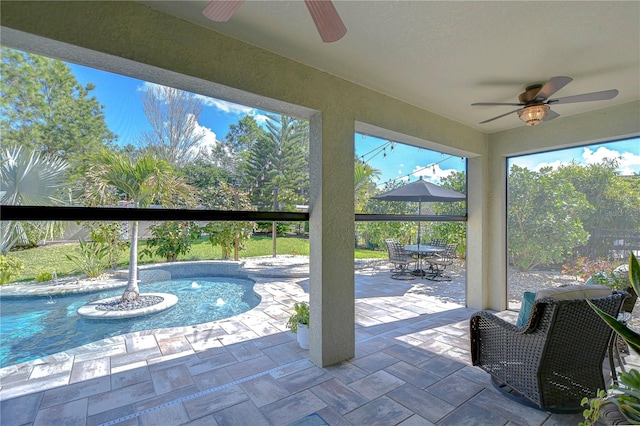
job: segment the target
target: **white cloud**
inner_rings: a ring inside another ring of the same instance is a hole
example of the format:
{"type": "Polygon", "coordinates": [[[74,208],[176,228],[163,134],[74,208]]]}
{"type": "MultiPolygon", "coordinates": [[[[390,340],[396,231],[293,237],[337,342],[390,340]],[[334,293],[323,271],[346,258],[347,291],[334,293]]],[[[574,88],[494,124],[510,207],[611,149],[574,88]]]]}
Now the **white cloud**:
{"type": "Polygon", "coordinates": [[[572,163],[560,160],[555,160],[557,161],[549,162],[543,162],[539,163],[533,167],[533,171],[539,172],[542,168],[546,167],[550,167],[554,170],[556,170],[561,167],[570,165],[572,163]]]}
{"type": "MultiPolygon", "coordinates": [[[[257,113],[257,111],[253,108],[214,98],[209,97],[202,95],[194,94],[195,98],[199,100],[205,107],[212,107],[225,113],[239,115],[251,115],[259,123],[263,123],[267,118],[266,116],[257,113]]],[[[144,92],[156,88],[160,88],[167,87],[155,83],[147,82],[143,82],[143,84],[136,89],[140,92],[144,92]]]]}
{"type": "Polygon", "coordinates": [[[617,161],[619,166],[618,168],[622,175],[630,175],[636,172],[640,171],[640,156],[631,152],[625,152],[621,153],[606,147],[599,147],[595,152],[588,148],[584,148],[583,157],[587,164],[593,164],[602,162],[605,158],[614,159],[617,161]]]}
{"type": "Polygon", "coordinates": [[[458,171],[455,169],[441,169],[439,164],[432,165],[434,166],[423,168],[425,167],[416,167],[412,173],[412,177],[420,178],[421,177],[425,180],[438,184],[442,181],[443,178],[450,176],[458,171]]]}
{"type": "Polygon", "coordinates": [[[243,115],[252,114],[255,110],[249,107],[221,100],[200,95],[195,95],[205,106],[212,107],[222,112],[227,113],[239,115],[243,115]]]}

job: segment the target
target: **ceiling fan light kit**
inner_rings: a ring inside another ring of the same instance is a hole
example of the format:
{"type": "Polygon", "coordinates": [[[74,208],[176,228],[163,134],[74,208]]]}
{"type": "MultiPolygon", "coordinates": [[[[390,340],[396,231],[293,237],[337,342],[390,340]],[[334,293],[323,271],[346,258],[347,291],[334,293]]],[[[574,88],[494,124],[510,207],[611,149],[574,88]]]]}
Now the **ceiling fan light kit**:
{"type": "Polygon", "coordinates": [[[549,110],[549,105],[531,105],[533,106],[526,107],[522,109],[517,112],[519,117],[526,125],[531,126],[538,124],[545,118],[549,110]]]}
{"type": "Polygon", "coordinates": [[[618,90],[614,89],[571,96],[553,99],[548,98],[568,84],[574,79],[564,76],[557,76],[549,79],[544,85],[538,84],[530,85],[518,97],[519,103],[503,103],[487,102],[473,103],[472,106],[521,106],[519,108],[481,122],[478,124],[484,124],[517,112],[518,116],[526,125],[531,126],[538,124],[543,121],[549,121],[559,117],[559,114],[551,110],[549,105],[606,100],[612,99],[618,95],[618,90]]]}

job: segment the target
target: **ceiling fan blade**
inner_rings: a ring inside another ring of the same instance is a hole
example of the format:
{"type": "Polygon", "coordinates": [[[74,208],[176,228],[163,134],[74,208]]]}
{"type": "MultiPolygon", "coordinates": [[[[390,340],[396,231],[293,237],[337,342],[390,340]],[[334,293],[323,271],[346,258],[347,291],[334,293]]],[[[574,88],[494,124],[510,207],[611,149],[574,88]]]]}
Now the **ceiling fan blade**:
{"type": "Polygon", "coordinates": [[[615,89],[614,89],[572,96],[571,96],[550,100],[546,103],[555,105],[556,104],[562,104],[584,102],[592,101],[607,100],[612,99],[617,96],[619,92],[615,89]]]}
{"type": "Polygon", "coordinates": [[[323,41],[327,43],[334,42],[340,39],[346,34],[347,30],[332,2],[329,0],[305,0],[305,3],[323,41]]]}
{"type": "Polygon", "coordinates": [[[541,120],[544,121],[544,122],[552,120],[560,116],[561,115],[555,112],[556,111],[548,110],[546,116],[541,120]]]}
{"type": "Polygon", "coordinates": [[[241,5],[244,0],[211,0],[209,4],[202,10],[202,14],[207,18],[215,22],[227,22],[241,5]]]}
{"type": "Polygon", "coordinates": [[[519,109],[514,110],[498,116],[492,118],[481,122],[478,124],[484,124],[495,120],[506,116],[511,114],[520,110],[522,108],[517,108],[519,109]]]}
{"type": "Polygon", "coordinates": [[[535,97],[538,100],[544,100],[546,99],[571,82],[573,79],[569,77],[563,76],[557,76],[549,79],[545,84],[538,92],[535,97]]]}
{"type": "Polygon", "coordinates": [[[522,103],[500,103],[484,102],[480,102],[478,103],[474,103],[470,105],[473,106],[522,106],[526,104],[522,103]]]}

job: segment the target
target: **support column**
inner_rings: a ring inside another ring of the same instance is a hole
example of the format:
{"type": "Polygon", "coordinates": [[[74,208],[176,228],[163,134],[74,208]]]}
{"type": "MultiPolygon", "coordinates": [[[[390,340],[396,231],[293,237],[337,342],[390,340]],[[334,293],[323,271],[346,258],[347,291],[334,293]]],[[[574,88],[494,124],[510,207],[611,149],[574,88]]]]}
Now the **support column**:
{"type": "Polygon", "coordinates": [[[325,112],[314,115],[310,120],[310,328],[310,359],[316,366],[325,367],[355,357],[355,301],[354,278],[354,237],[355,233],[354,214],[354,121],[339,115],[325,112]]]}
{"type": "Polygon", "coordinates": [[[506,309],[506,172],[506,161],[504,157],[491,154],[468,159],[468,199],[466,293],[467,307],[475,309],[490,309],[501,310],[506,309]]]}

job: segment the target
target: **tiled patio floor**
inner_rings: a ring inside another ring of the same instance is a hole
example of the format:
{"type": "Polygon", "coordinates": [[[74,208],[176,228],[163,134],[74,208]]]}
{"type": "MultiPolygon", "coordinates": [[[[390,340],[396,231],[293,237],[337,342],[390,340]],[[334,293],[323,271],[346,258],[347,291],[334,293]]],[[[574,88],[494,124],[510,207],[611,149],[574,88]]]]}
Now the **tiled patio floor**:
{"type": "MultiPolygon", "coordinates": [[[[141,332],[109,339],[62,354],[0,370],[1,425],[95,425],[99,424],[142,425],[392,425],[538,425],[577,424],[583,416],[552,414],[526,407],[503,396],[491,384],[488,374],[469,365],[468,320],[473,311],[464,307],[459,300],[465,289],[460,281],[436,283],[419,279],[406,282],[391,280],[388,271],[360,270],[356,275],[356,358],[322,370],[308,361],[308,352],[299,348],[294,335],[286,330],[285,324],[294,301],[308,300],[308,280],[304,278],[280,278],[256,277],[256,289],[262,296],[262,303],[251,311],[231,319],[189,327],[141,332]]],[[[515,318],[515,313],[505,311],[504,316],[515,318]]]]}

